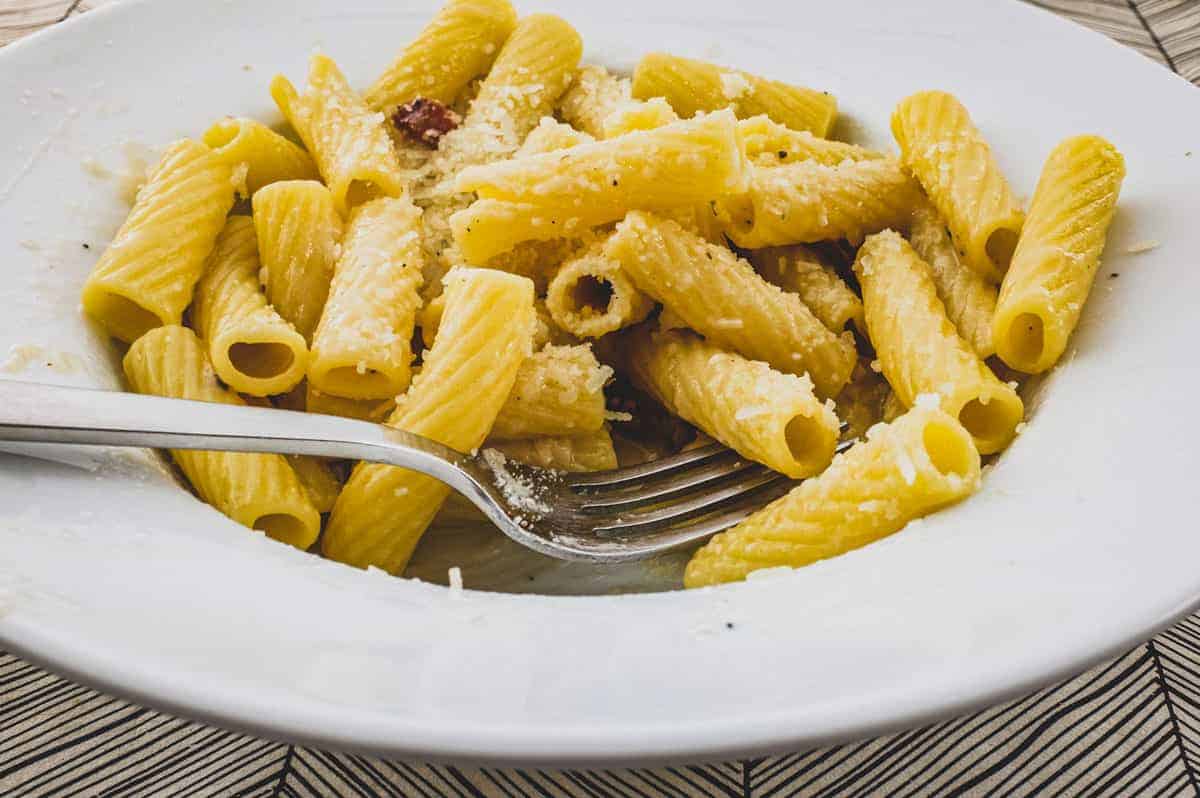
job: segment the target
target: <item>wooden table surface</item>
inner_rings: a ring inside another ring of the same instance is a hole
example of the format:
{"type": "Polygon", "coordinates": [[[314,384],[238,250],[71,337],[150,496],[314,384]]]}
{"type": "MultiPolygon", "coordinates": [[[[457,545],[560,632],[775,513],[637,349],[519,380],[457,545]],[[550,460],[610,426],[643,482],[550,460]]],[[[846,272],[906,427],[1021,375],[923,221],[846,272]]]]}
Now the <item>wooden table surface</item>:
{"type": "MultiPolygon", "coordinates": [[[[771,758],[654,769],[556,772],[503,769],[478,769],[381,760],[261,740],[173,717],[100,694],[0,652],[0,796],[101,795],[398,796],[731,796],[735,797],[881,795],[1200,795],[1200,617],[1193,616],[1155,639],[1092,671],[1019,700],[969,716],[883,738],[771,758]]],[[[1036,0],[1041,5],[1120,41],[1195,83],[1200,83],[1200,0],[1036,0]]],[[[37,30],[84,13],[113,0],[0,0],[0,46],[37,30]]]]}

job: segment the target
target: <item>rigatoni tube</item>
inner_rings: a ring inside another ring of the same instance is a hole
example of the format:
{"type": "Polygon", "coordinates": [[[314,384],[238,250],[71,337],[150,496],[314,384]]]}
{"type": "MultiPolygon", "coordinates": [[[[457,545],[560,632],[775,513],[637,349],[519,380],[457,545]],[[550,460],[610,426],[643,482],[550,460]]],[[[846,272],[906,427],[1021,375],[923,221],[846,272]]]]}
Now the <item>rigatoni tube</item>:
{"type": "Polygon", "coordinates": [[[683,229],[678,223],[640,212],[632,212],[618,226],[606,247],[606,254],[616,260],[644,293],[660,302],[693,329],[715,343],[754,360],[762,360],[784,373],[808,374],[822,397],[835,397],[849,378],[857,357],[852,334],[836,335],[824,326],[799,297],[767,282],[745,261],[725,247],[713,244],[683,229]]]}
{"type": "Polygon", "coordinates": [[[722,350],[690,332],[679,330],[655,333],[641,329],[628,340],[627,364],[634,383],[662,403],[666,408],[740,454],[794,478],[808,477],[823,470],[832,459],[839,432],[839,422],[831,406],[821,402],[816,396],[810,379],[776,371],[765,363],[722,350]]]}
{"type": "Polygon", "coordinates": [[[319,391],[353,399],[378,399],[399,394],[410,384],[412,355],[411,343],[423,279],[419,227],[421,211],[405,198],[382,198],[360,207],[350,219],[325,307],[314,336],[308,372],[309,383],[319,391]]]}
{"type": "Polygon", "coordinates": [[[908,242],[891,230],[869,237],[858,253],[854,267],[862,288],[868,333],[884,375],[904,406],[912,407],[921,394],[937,394],[943,410],[957,418],[972,435],[980,453],[1000,452],[1012,439],[1025,411],[1021,400],[1013,387],[1001,381],[958,334],[938,297],[928,265],[922,261],[908,242]]]}
{"type": "Polygon", "coordinates": [[[777,566],[797,567],[846,553],[899,531],[909,522],[962,499],[974,492],[980,483],[980,458],[967,431],[951,416],[937,408],[918,406],[891,424],[875,426],[866,439],[834,459],[833,464],[820,475],[806,481],[728,531],[714,537],[695,553],[685,569],[684,585],[693,588],[741,580],[754,571],[777,566]]]}
{"type": "Polygon", "coordinates": [[[962,103],[944,91],[923,91],[902,100],[894,111],[891,122],[892,131],[901,151],[901,160],[919,182],[946,222],[968,265],[990,281],[998,282],[1008,267],[1021,230],[1023,213],[989,146],[962,103]]]}
{"type": "Polygon", "coordinates": [[[184,138],[170,145],[138,194],[134,206],[84,284],[82,302],[84,310],[112,336],[130,343],[147,331],[161,325],[179,324],[210,252],[235,198],[230,167],[212,154],[208,147],[184,138]]]}
{"type": "MultiPolygon", "coordinates": [[[[420,374],[387,423],[466,453],[481,446],[512,387],[521,364],[529,354],[533,320],[533,284],[527,279],[493,270],[459,269],[447,276],[446,305],[439,333],[420,374]]],[[[436,479],[401,468],[366,463],[357,465],[335,504],[323,542],[323,552],[330,558],[361,567],[374,565],[395,574],[403,570],[420,538],[451,490],[436,479]]]]}
{"type": "Polygon", "coordinates": [[[303,379],[308,362],[308,349],[303,337],[268,304],[259,283],[260,264],[253,221],[247,216],[231,216],[219,236],[196,289],[192,310],[192,321],[204,341],[216,373],[230,387],[242,393],[260,397],[289,391],[303,379]]]}
{"type": "MultiPolygon", "coordinates": [[[[320,516],[293,470],[284,457],[274,454],[181,450],[171,450],[172,457],[202,499],[238,523],[263,532],[275,539],[305,549],[314,544],[320,529],[320,516]]],[[[123,361],[123,368],[130,385],[136,392],[180,399],[240,405],[245,403],[237,394],[221,387],[197,336],[187,328],[171,325],[152,330],[138,339],[130,348],[123,361]]]]}
{"type": "Polygon", "coordinates": [[[1035,373],[1047,370],[1062,356],[1092,286],[1125,173],[1124,158],[1112,144],[1097,136],[1079,136],[1062,141],[1049,156],[1043,169],[1011,267],[1002,284],[992,332],[997,352],[1005,363],[1022,372],[1035,373]]]}
{"type": "Polygon", "coordinates": [[[264,268],[263,281],[267,296],[273,307],[310,342],[325,306],[343,232],[343,223],[335,208],[332,196],[326,187],[316,180],[274,182],[256,192],[252,198],[253,214],[260,259],[264,268]]]}

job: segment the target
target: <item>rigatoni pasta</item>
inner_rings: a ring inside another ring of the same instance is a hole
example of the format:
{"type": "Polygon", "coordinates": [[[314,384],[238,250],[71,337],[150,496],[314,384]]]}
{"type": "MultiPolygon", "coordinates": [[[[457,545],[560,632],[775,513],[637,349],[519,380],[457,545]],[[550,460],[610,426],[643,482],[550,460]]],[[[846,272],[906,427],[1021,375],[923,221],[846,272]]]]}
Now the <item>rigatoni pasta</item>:
{"type": "Polygon", "coordinates": [[[858,244],[867,234],[890,228],[904,229],[920,195],[915,185],[893,159],[848,160],[833,167],[811,159],[773,167],[751,167],[747,193],[731,196],[718,204],[727,220],[727,233],[737,246],[750,249],[844,238],[858,244]]]}
{"type": "Polygon", "coordinates": [[[601,238],[587,249],[562,265],[550,281],[547,290],[546,306],[554,322],[563,329],[581,338],[596,338],[642,321],[649,315],[654,306],[653,301],[639,290],[632,280],[624,273],[619,262],[604,253],[608,238],[601,238]]]}
{"type": "Polygon", "coordinates": [[[515,440],[543,436],[567,436],[594,432],[603,427],[606,415],[603,388],[612,375],[612,369],[599,363],[588,345],[562,346],[549,345],[524,361],[517,373],[512,390],[501,407],[490,432],[489,441],[515,440]]]}
{"type": "Polygon", "coordinates": [[[861,300],[832,267],[826,264],[818,253],[802,244],[789,247],[771,248],[754,251],[750,260],[762,277],[787,291],[794,292],[823,324],[833,332],[839,333],[852,323],[861,332],[865,332],[864,314],[861,300]]]}
{"type": "MultiPolygon", "coordinates": [[[[320,518],[307,493],[284,457],[273,454],[172,450],[171,455],[201,498],[241,525],[264,532],[274,539],[305,549],[316,541],[320,527],[320,518]]],[[[173,398],[238,405],[245,404],[236,394],[221,387],[207,359],[200,341],[190,329],[168,324],[146,333],[131,346],[123,361],[123,369],[131,387],[137,392],[173,398]]]]}
{"type": "Polygon", "coordinates": [[[914,212],[911,224],[910,241],[914,249],[929,266],[938,297],[942,300],[947,316],[954,324],[960,335],[980,357],[985,359],[995,353],[992,330],[997,297],[997,288],[974,270],[964,264],[941,217],[929,203],[923,203],[914,212]]]}
{"type": "Polygon", "coordinates": [[[611,435],[606,427],[596,431],[572,436],[547,436],[511,441],[488,442],[486,446],[496,449],[509,458],[525,464],[565,472],[586,472],[610,470],[619,466],[611,435]]]}
{"type": "Polygon", "coordinates": [[[231,216],[218,237],[196,289],[192,310],[192,321],[202,338],[217,375],[235,391],[260,397],[289,391],[304,378],[309,353],[304,338],[269,305],[258,281],[260,267],[254,224],[248,216],[231,216]]]}
{"type": "MultiPolygon", "coordinates": [[[[512,387],[522,362],[529,355],[533,321],[533,285],[526,279],[492,270],[461,269],[447,277],[446,306],[440,331],[419,377],[388,421],[389,425],[430,438],[460,451],[471,451],[481,446],[512,387]]],[[[357,465],[334,507],[323,540],[323,552],[332,559],[361,567],[372,565],[396,574],[403,569],[418,541],[451,489],[433,478],[400,468],[376,464],[357,465]]]]}
{"type": "Polygon", "coordinates": [[[208,255],[234,201],[234,186],[230,167],[211,153],[210,148],[186,138],[170,145],[136,197],[135,204],[83,286],[82,299],[84,310],[114,337],[129,343],[156,326],[179,324],[208,255]]]}
{"type": "Polygon", "coordinates": [[[242,169],[243,195],[250,196],[266,185],[282,180],[314,180],[318,175],[315,163],[304,149],[256,120],[241,118],[227,117],[214,123],[204,134],[203,143],[212,149],[215,156],[227,164],[236,176],[242,169]]]}
{"type": "Polygon", "coordinates": [[[767,79],[742,71],[663,53],[651,53],[643,57],[634,72],[632,91],[637,100],[663,96],[679,115],[686,118],[698,113],[731,107],[741,119],[764,114],[779,123],[796,130],[807,131],[823,137],[829,133],[837,114],[837,101],[828,93],[767,79]]]}
{"type": "Polygon", "coordinates": [[[945,91],[918,92],[902,101],[892,115],[891,128],[901,151],[902,161],[920,183],[946,222],[968,265],[993,282],[998,282],[1008,267],[1021,229],[1023,213],[989,146],[962,103],[945,91]]]}
{"type": "Polygon", "coordinates": [[[1078,136],[1063,141],[1052,151],[1043,168],[1009,272],[1005,275],[996,309],[993,331],[996,350],[1003,362],[1020,371],[1036,374],[1052,367],[1062,355],[1090,291],[1125,174],[1124,158],[1112,144],[1098,136],[1078,136]]]}
{"type": "Polygon", "coordinates": [[[318,53],[311,58],[307,87],[300,94],[284,76],[278,74],[271,83],[271,95],[314,158],[339,212],[344,216],[357,205],[382,196],[398,197],[404,194],[407,183],[381,114],[370,110],[350,86],[333,60],[318,53]]]}
{"type": "Polygon", "coordinates": [[[661,402],[667,409],[740,454],[796,479],[819,473],[830,463],[839,434],[839,423],[831,405],[824,404],[816,396],[810,379],[776,371],[761,361],[753,361],[705,342],[693,333],[677,330],[653,333],[645,329],[630,339],[626,359],[633,382],[661,402]]]}
{"type": "Polygon", "coordinates": [[[980,480],[980,459],[969,434],[956,419],[935,407],[916,407],[890,425],[876,427],[867,439],[838,457],[820,476],[809,480],[728,531],[719,534],[698,550],[687,565],[683,583],[690,588],[741,580],[759,568],[784,566],[799,567],[859,548],[902,529],[910,521],[960,500],[976,490],[980,480]]]}
{"type": "Polygon", "coordinates": [[[868,334],[876,350],[881,369],[900,400],[911,408],[920,395],[935,394],[944,410],[959,420],[974,438],[978,450],[985,455],[1002,450],[1012,439],[1024,413],[1023,403],[1013,387],[1001,381],[957,333],[938,297],[929,268],[906,241],[892,230],[870,236],[860,249],[854,267],[862,288],[868,334]]]}
{"type": "Polygon", "coordinates": [[[449,0],[418,35],[384,70],[364,95],[367,106],[386,113],[419,97],[449,105],[472,79],[487,72],[517,22],[517,15],[508,0],[449,0]]]}
{"type": "Polygon", "coordinates": [[[424,274],[418,228],[421,211],[405,198],[380,198],[358,208],[349,220],[328,298],[314,336],[308,371],[309,384],[321,392],[354,399],[379,399],[400,394],[410,384],[412,353],[411,344],[424,274]]]}
{"type": "Polygon", "coordinates": [[[310,342],[326,303],[343,232],[343,221],[336,211],[332,195],[321,182],[304,180],[273,183],[256,192],[252,198],[253,216],[263,270],[262,279],[266,294],[273,307],[310,342]]]}
{"type": "Polygon", "coordinates": [[[623,269],[645,293],[660,302],[706,338],[755,360],[762,360],[784,373],[808,374],[823,397],[835,397],[850,376],[856,357],[852,335],[837,336],[825,327],[795,294],[789,294],[761,278],[750,265],[726,248],[708,242],[680,227],[677,223],[634,211],[620,224],[605,248],[608,255],[621,263],[623,269]]]}

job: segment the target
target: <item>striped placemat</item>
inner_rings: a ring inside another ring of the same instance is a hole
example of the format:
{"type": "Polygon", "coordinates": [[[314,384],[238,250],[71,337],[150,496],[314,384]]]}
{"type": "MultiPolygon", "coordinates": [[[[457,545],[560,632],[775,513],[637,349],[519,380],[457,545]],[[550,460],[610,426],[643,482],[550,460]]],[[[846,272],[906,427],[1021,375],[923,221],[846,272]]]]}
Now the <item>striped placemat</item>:
{"type": "MultiPolygon", "coordinates": [[[[995,795],[1200,796],[1200,616],[1193,616],[1155,639],[1090,672],[1021,699],[976,714],[882,738],[783,756],[691,766],[604,771],[479,769],[382,760],[267,741],[184,720],[116,699],[52,675],[11,655],[0,653],[0,796],[428,796],[625,796],[730,796],[734,797],[995,795]]],[[[1109,36],[1200,84],[1200,0],[1037,0],[1039,4],[1109,36]]],[[[0,45],[100,5],[104,0],[0,0],[0,45]]]]}

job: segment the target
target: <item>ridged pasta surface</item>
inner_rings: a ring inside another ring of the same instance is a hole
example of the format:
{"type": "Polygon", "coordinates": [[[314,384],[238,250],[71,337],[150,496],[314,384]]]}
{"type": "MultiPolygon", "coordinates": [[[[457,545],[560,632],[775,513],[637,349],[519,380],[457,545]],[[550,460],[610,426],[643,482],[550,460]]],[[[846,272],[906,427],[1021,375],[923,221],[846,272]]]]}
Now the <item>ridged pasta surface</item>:
{"type": "MultiPolygon", "coordinates": [[[[202,499],[238,523],[264,532],[275,539],[306,550],[316,540],[320,529],[320,516],[284,456],[272,454],[171,450],[172,457],[202,499]]],[[[180,399],[239,405],[245,404],[236,394],[220,386],[197,336],[189,329],[170,324],[148,332],[131,346],[123,361],[124,373],[135,392],[180,399]]]]}
{"type": "MultiPolygon", "coordinates": [[[[473,451],[483,443],[502,404],[510,394],[520,365],[529,355],[533,321],[533,285],[526,279],[491,270],[462,269],[447,277],[446,307],[439,333],[416,380],[387,423],[466,452],[473,451]]],[[[325,556],[360,567],[374,565],[395,574],[402,571],[420,538],[451,489],[428,476],[390,466],[366,463],[357,465],[335,505],[322,543],[325,556]]]]}
{"type": "Polygon", "coordinates": [[[799,567],[859,548],[902,529],[909,522],[964,498],[979,487],[981,462],[968,434],[954,418],[935,408],[917,407],[889,425],[875,427],[866,441],[855,444],[818,477],[811,478],[726,532],[718,534],[694,554],[685,571],[684,586],[692,588],[740,580],[757,569],[781,566],[799,567]]]}
{"type": "Polygon", "coordinates": [[[797,296],[767,282],[747,263],[727,248],[710,243],[670,221],[636,211],[619,224],[605,251],[618,262],[640,289],[683,319],[687,325],[717,344],[791,374],[808,374],[823,397],[836,396],[848,379],[857,357],[851,334],[839,336],[827,329],[797,296]]]}
{"type": "Polygon", "coordinates": [[[235,197],[230,168],[212,154],[208,147],[185,138],[170,145],[137,196],[134,206],[89,276],[82,291],[82,307],[114,337],[129,343],[156,326],[178,324],[192,298],[193,290],[235,197]]]}
{"type": "Polygon", "coordinates": [[[1125,174],[1124,157],[1111,143],[1097,136],[1077,136],[1062,141],[1046,160],[1010,270],[1002,285],[994,323],[994,338],[1000,358],[1015,369],[1030,373],[1048,370],[1062,355],[1091,289],[1125,174]]]}
{"type": "Polygon", "coordinates": [[[303,337],[269,305],[259,283],[260,265],[254,224],[248,216],[231,216],[218,237],[196,289],[192,310],[192,322],[204,341],[216,373],[228,385],[239,392],[261,397],[289,391],[303,379],[308,360],[308,349],[303,337]]]}

